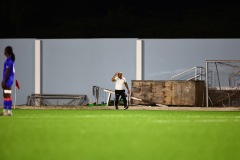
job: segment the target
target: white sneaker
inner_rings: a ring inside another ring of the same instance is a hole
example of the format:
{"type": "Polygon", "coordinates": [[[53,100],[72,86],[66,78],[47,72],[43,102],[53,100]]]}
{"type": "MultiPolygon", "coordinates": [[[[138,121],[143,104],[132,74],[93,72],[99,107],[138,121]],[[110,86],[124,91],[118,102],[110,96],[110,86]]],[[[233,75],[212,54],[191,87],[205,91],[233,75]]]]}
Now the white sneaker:
{"type": "Polygon", "coordinates": [[[12,116],[12,114],[13,116],[12,111],[8,111],[7,116],[12,116]]]}
{"type": "Polygon", "coordinates": [[[6,111],[2,111],[4,112],[0,113],[1,116],[8,116],[7,112],[6,111]]]}

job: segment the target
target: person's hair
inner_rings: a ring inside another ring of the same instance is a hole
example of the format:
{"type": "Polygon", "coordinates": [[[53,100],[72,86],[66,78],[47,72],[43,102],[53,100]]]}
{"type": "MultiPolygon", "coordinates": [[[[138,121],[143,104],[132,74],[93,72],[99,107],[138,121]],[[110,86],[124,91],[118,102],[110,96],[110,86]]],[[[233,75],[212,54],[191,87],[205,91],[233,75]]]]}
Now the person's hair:
{"type": "Polygon", "coordinates": [[[5,51],[6,51],[8,55],[10,55],[13,62],[15,61],[15,53],[14,55],[13,50],[11,46],[7,46],[5,49],[5,51]]]}

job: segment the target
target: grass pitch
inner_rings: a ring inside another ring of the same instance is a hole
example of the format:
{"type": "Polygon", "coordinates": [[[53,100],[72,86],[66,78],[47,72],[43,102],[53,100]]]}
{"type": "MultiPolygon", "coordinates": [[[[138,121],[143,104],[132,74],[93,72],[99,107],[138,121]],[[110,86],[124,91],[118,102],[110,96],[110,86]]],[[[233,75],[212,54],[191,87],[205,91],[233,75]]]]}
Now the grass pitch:
{"type": "Polygon", "coordinates": [[[13,111],[14,116],[10,117],[0,117],[0,159],[5,160],[67,160],[79,159],[84,160],[124,160],[154,160],[152,159],[161,160],[215,160],[237,160],[240,156],[240,112],[218,112],[214,111],[210,112],[202,111],[157,111],[135,110],[43,110],[23,110],[17,109],[13,111]]]}

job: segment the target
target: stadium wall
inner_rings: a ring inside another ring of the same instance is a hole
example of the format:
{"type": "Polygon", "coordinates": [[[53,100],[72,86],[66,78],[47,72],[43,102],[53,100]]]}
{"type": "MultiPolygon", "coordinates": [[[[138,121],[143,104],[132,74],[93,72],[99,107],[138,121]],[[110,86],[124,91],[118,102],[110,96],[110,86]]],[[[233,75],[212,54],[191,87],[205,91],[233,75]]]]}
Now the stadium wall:
{"type": "Polygon", "coordinates": [[[200,66],[205,67],[206,60],[235,60],[240,59],[240,39],[143,39],[143,79],[148,80],[168,80],[174,75],[191,68],[195,66],[200,66]]]}
{"type": "MultiPolygon", "coordinates": [[[[86,94],[90,98],[91,86],[98,86],[114,90],[114,85],[111,80],[112,75],[117,71],[122,71],[124,75],[127,79],[131,88],[131,80],[136,80],[136,41],[139,40],[134,38],[120,39],[109,39],[106,38],[102,39],[41,39],[41,54],[42,59],[41,64],[41,93],[66,94],[86,94]]],[[[169,80],[174,75],[184,70],[197,66],[205,66],[205,61],[223,59],[225,60],[240,59],[240,39],[142,39],[142,74],[143,80],[169,80]]],[[[3,54],[4,48],[8,45],[12,45],[16,56],[16,76],[22,88],[17,93],[17,105],[26,104],[27,98],[30,94],[35,92],[35,39],[0,39],[0,70],[2,71],[3,67],[3,63],[5,59],[3,54]]],[[[0,105],[2,105],[2,96],[0,96],[0,105]]]]}
{"type": "Polygon", "coordinates": [[[43,39],[42,44],[43,48],[42,53],[43,58],[42,59],[43,66],[42,67],[42,84],[43,82],[42,91],[43,93],[60,94],[86,94],[90,99],[91,97],[92,86],[98,86],[103,88],[114,89],[114,83],[111,82],[111,77],[118,71],[123,72],[123,75],[129,82],[130,85],[131,79],[135,79],[136,61],[135,63],[136,43],[136,39],[56,39],[43,39]]]}
{"type": "MultiPolygon", "coordinates": [[[[15,66],[16,73],[15,75],[15,79],[17,79],[19,83],[21,88],[16,92],[17,96],[17,101],[16,99],[17,105],[19,105],[26,104],[27,100],[27,96],[34,92],[35,88],[34,83],[35,80],[34,75],[34,61],[35,53],[34,55],[35,49],[35,39],[0,39],[0,62],[1,80],[2,82],[2,75],[3,67],[5,59],[4,52],[5,47],[9,45],[13,47],[13,51],[15,54],[16,59],[15,66]]],[[[2,106],[3,102],[3,98],[1,94],[0,99],[0,106],[2,106]]],[[[13,92],[12,95],[14,101],[15,99],[14,97],[15,93],[14,87],[12,89],[13,92]]],[[[2,89],[1,92],[2,94],[2,89]]]]}

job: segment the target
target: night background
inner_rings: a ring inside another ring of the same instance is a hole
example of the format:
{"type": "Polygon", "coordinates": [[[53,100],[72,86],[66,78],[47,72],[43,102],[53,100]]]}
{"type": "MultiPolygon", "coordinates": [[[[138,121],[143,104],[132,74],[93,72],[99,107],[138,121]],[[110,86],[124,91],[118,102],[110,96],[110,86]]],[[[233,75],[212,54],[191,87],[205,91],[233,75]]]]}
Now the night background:
{"type": "Polygon", "coordinates": [[[54,0],[44,1],[22,0],[18,1],[14,0],[1,1],[0,8],[0,15],[1,27],[0,38],[240,38],[240,5],[229,2],[207,1],[204,0],[200,1],[184,0],[186,1],[141,1],[133,0],[129,1],[125,0],[109,0],[99,1],[95,0],[63,1],[54,0]]]}

